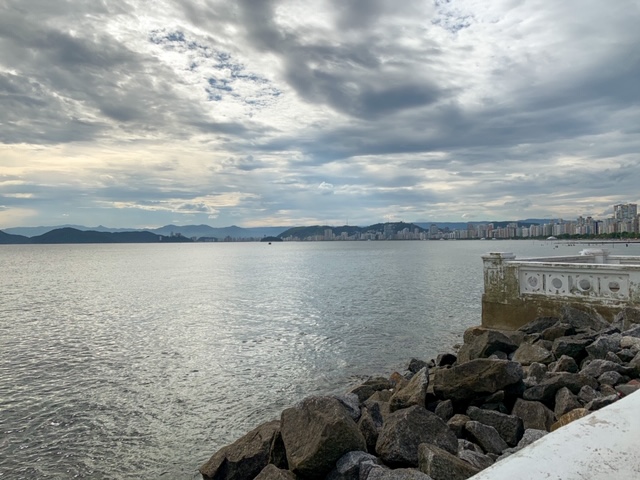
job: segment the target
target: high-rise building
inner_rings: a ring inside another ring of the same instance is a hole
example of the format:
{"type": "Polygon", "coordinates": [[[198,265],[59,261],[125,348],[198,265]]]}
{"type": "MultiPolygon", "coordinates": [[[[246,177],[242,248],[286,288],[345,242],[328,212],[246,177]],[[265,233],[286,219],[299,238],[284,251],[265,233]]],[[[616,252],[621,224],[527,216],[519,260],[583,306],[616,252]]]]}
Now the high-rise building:
{"type": "Polygon", "coordinates": [[[636,218],[638,214],[637,209],[637,204],[619,204],[614,206],[614,218],[618,221],[632,221],[636,218]]]}

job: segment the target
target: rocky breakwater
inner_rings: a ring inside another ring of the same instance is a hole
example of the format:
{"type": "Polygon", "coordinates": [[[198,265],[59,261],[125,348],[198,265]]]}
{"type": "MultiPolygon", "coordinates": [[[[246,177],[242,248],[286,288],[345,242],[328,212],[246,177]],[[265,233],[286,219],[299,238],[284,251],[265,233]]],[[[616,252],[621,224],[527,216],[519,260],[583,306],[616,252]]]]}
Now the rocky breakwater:
{"type": "Polygon", "coordinates": [[[199,470],[205,479],[392,480],[415,479],[452,480],[465,479],[562,426],[640,389],[640,311],[628,309],[620,313],[612,323],[567,307],[560,318],[540,317],[516,331],[500,331],[474,327],[465,332],[463,345],[453,353],[444,353],[428,362],[412,358],[406,372],[371,378],[344,395],[308,398],[282,412],[280,419],[261,425],[238,440],[215,453],[199,470]]]}

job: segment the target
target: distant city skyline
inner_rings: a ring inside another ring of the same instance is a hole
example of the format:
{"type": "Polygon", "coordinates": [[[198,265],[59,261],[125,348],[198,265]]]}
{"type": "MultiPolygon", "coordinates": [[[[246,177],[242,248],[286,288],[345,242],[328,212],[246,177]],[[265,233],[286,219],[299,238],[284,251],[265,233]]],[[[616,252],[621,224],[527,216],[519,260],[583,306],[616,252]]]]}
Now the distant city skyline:
{"type": "Polygon", "coordinates": [[[19,226],[72,224],[135,228],[196,224],[249,227],[330,224],[370,225],[380,222],[457,222],[533,218],[609,217],[613,204],[640,203],[640,134],[640,50],[640,6],[636,0],[539,2],[535,0],[480,2],[474,0],[378,2],[259,0],[219,1],[70,0],[63,2],[35,0],[0,1],[0,229],[19,226]]]}

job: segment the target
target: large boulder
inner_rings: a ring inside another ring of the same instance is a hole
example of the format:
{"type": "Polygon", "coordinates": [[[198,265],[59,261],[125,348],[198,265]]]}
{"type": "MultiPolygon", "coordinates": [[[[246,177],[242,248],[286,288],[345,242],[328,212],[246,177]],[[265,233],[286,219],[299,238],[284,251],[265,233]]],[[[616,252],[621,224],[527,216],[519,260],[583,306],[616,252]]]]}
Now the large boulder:
{"type": "Polygon", "coordinates": [[[490,466],[495,462],[492,458],[485,454],[472,450],[468,450],[464,449],[458,453],[458,457],[471,465],[479,470],[482,470],[490,466]]]}
{"type": "Polygon", "coordinates": [[[549,371],[552,373],[568,372],[569,373],[576,373],[579,371],[579,367],[575,359],[571,357],[566,355],[562,355],[557,361],[550,365],[549,371]]]}
{"type": "Polygon", "coordinates": [[[549,431],[555,419],[554,413],[541,402],[517,399],[512,410],[512,414],[517,416],[523,420],[525,430],[530,429],[549,431]]]}
{"type": "Polygon", "coordinates": [[[615,316],[612,326],[618,327],[622,331],[627,330],[631,328],[636,325],[640,324],[640,309],[631,307],[626,307],[615,316]]]}
{"type": "Polygon", "coordinates": [[[523,399],[531,401],[539,401],[550,404],[552,403],[558,390],[566,386],[572,393],[578,393],[583,386],[588,385],[594,388],[598,386],[597,381],[592,376],[562,372],[558,373],[549,374],[538,384],[525,390],[523,394],[523,399]]]}
{"type": "Polygon", "coordinates": [[[555,317],[539,317],[519,328],[518,330],[526,334],[540,334],[545,330],[556,325],[559,321],[559,319],[555,317]]]}
{"type": "Polygon", "coordinates": [[[480,327],[473,327],[464,332],[464,343],[458,354],[457,364],[461,364],[475,359],[488,357],[496,352],[503,352],[507,354],[516,350],[518,346],[513,340],[503,333],[499,331],[480,327]]]}
{"type": "Polygon", "coordinates": [[[523,343],[513,354],[512,360],[520,363],[524,366],[528,366],[534,363],[550,364],[554,359],[553,354],[545,348],[537,344],[533,344],[523,343]]]}
{"type": "Polygon", "coordinates": [[[480,395],[488,395],[521,382],[523,378],[523,369],[519,363],[506,360],[482,359],[477,359],[446,369],[438,369],[435,373],[433,385],[435,394],[441,399],[450,399],[454,402],[466,402],[480,395]]]}
{"type": "Polygon", "coordinates": [[[610,324],[597,313],[585,311],[566,305],[561,308],[561,320],[563,323],[567,323],[573,326],[576,330],[580,329],[584,330],[591,329],[595,331],[599,331],[610,327],[610,324]]]}
{"type": "Polygon", "coordinates": [[[552,352],[557,359],[564,355],[571,357],[578,363],[587,356],[586,347],[592,342],[592,338],[585,338],[581,336],[569,336],[565,337],[561,337],[554,339],[552,347],[552,352]]]}
{"type": "Polygon", "coordinates": [[[479,469],[462,460],[456,456],[434,445],[428,444],[421,444],[418,451],[419,465],[419,470],[428,475],[434,480],[465,480],[479,472],[479,469]]]}
{"type": "Polygon", "coordinates": [[[371,396],[377,391],[386,390],[393,388],[393,383],[389,379],[382,377],[371,377],[361,384],[351,389],[349,393],[353,393],[357,395],[359,402],[363,402],[371,396]]]}
{"type": "Polygon", "coordinates": [[[504,441],[495,428],[472,420],[465,425],[465,430],[471,439],[476,443],[481,446],[486,453],[500,454],[509,447],[505,441],[504,441]]]}
{"type": "Polygon", "coordinates": [[[390,412],[416,405],[425,406],[426,394],[429,381],[429,372],[426,366],[425,366],[412,377],[408,384],[394,393],[390,400],[390,412]]]}
{"type": "Polygon", "coordinates": [[[259,426],[231,444],[222,448],[211,457],[209,461],[202,465],[199,470],[204,479],[227,480],[239,480],[256,477],[270,462],[274,444],[280,432],[280,421],[272,421],[259,426]]]}
{"type": "Polygon", "coordinates": [[[312,479],[324,477],[333,467],[338,459],[348,452],[357,450],[366,451],[366,443],[355,422],[341,403],[333,397],[309,397],[294,407],[283,410],[281,418],[281,431],[290,470],[298,475],[312,479]]]}
{"type": "Polygon", "coordinates": [[[512,447],[517,445],[521,438],[524,432],[524,427],[522,419],[515,415],[508,415],[495,411],[482,409],[475,407],[468,407],[467,414],[470,419],[495,428],[498,433],[508,445],[512,447]]]}
{"type": "Polygon", "coordinates": [[[383,424],[382,416],[375,415],[366,407],[362,409],[362,413],[358,423],[358,427],[366,443],[368,451],[374,451],[380,430],[383,424]]]}
{"type": "Polygon", "coordinates": [[[554,413],[557,419],[570,411],[582,407],[581,403],[578,400],[577,396],[572,393],[567,387],[563,387],[557,391],[555,398],[555,402],[554,413]]]}
{"type": "Polygon", "coordinates": [[[471,419],[467,415],[459,414],[455,414],[452,418],[448,420],[447,424],[457,437],[460,438],[463,436],[464,426],[471,419]]]}
{"type": "Polygon", "coordinates": [[[388,465],[399,467],[406,466],[416,467],[418,463],[418,446],[422,443],[428,443],[436,445],[453,454],[457,452],[458,445],[456,436],[442,419],[422,406],[413,406],[390,414],[380,432],[376,446],[376,453],[388,465]]]}
{"type": "Polygon", "coordinates": [[[616,363],[611,361],[601,359],[597,359],[592,361],[581,370],[579,374],[583,375],[596,378],[603,374],[603,373],[613,371],[625,375],[632,373],[632,369],[616,363]]]}
{"type": "Polygon", "coordinates": [[[607,353],[616,352],[621,349],[621,342],[622,336],[619,332],[611,335],[604,335],[600,336],[592,343],[585,348],[589,356],[590,357],[596,359],[605,359],[607,353]]]}

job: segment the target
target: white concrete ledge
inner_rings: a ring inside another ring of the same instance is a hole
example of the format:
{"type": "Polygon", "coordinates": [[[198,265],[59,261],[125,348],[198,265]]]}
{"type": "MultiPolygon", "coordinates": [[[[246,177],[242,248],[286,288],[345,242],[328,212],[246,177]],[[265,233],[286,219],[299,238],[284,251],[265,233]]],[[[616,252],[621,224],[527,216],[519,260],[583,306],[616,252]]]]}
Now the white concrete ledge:
{"type": "Polygon", "coordinates": [[[503,480],[526,479],[565,480],[640,480],[640,392],[635,392],[619,401],[560,428],[516,453],[498,462],[471,478],[475,480],[503,480]]]}

